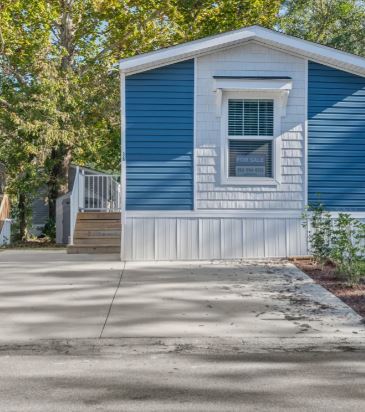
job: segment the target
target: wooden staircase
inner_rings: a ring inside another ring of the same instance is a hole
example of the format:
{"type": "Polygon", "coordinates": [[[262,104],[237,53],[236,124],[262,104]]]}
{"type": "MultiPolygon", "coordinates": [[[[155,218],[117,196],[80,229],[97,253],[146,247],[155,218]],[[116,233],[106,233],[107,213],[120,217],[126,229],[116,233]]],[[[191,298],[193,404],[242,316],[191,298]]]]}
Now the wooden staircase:
{"type": "Polygon", "coordinates": [[[74,234],[73,245],[67,245],[67,253],[72,254],[79,254],[83,253],[88,254],[112,254],[120,253],[121,235],[121,216],[120,212],[78,212],[74,234]]]}

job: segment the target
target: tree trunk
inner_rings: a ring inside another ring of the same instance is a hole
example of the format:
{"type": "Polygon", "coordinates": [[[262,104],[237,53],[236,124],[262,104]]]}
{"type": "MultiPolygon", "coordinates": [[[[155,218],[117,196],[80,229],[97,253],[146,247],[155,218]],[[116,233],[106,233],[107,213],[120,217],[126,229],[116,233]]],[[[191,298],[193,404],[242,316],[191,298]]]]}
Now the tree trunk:
{"type": "MultiPolygon", "coordinates": [[[[50,175],[48,185],[49,219],[55,222],[56,218],[56,200],[58,196],[67,193],[68,189],[68,175],[71,158],[71,150],[61,143],[59,146],[53,148],[50,156],[51,164],[50,175]]],[[[75,38],[75,28],[73,18],[73,8],[75,0],[60,0],[61,14],[59,28],[60,46],[65,52],[61,60],[61,65],[60,70],[67,79],[67,72],[72,69],[75,50],[74,42],[75,38]]]]}
{"type": "Polygon", "coordinates": [[[26,207],[27,209],[26,200],[26,196],[24,193],[20,193],[18,199],[19,227],[19,239],[22,241],[26,240],[27,234],[27,230],[26,232],[27,226],[27,220],[26,215],[27,217],[26,207]]]}
{"type": "Polygon", "coordinates": [[[74,0],[61,0],[60,4],[62,11],[60,29],[60,44],[66,52],[61,61],[61,69],[66,72],[72,66],[73,62],[74,52],[74,43],[75,29],[73,19],[73,12],[74,0]]]}
{"type": "Polygon", "coordinates": [[[48,183],[48,192],[49,214],[49,219],[55,222],[56,218],[56,201],[58,197],[68,192],[68,179],[69,169],[71,161],[71,152],[70,148],[65,148],[63,147],[58,149],[53,149],[51,155],[52,164],[50,173],[50,177],[48,183]]]}

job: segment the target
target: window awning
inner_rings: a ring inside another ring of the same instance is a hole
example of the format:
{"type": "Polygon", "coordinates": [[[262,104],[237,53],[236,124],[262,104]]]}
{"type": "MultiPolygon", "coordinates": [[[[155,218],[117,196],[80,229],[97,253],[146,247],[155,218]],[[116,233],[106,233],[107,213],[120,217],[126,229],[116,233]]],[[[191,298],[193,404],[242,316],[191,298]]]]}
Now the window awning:
{"type": "Polygon", "coordinates": [[[282,77],[274,76],[270,77],[266,76],[229,76],[218,75],[213,76],[214,82],[214,91],[216,92],[217,102],[217,116],[221,116],[222,96],[223,91],[232,91],[267,92],[276,93],[280,96],[281,116],[286,116],[286,108],[289,94],[292,89],[292,79],[289,77],[282,77]]]}

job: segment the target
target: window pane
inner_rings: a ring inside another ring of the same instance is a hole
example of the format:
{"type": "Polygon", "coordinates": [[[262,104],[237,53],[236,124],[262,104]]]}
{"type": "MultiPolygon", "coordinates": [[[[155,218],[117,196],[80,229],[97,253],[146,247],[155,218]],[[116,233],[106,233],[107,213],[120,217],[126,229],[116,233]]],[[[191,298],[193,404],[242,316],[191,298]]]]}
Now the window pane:
{"type": "Polygon", "coordinates": [[[228,132],[230,136],[243,136],[243,100],[229,100],[228,111],[228,132]]]}
{"type": "Polygon", "coordinates": [[[258,99],[247,99],[243,100],[235,99],[230,99],[228,103],[228,132],[229,136],[273,136],[274,122],[274,118],[273,114],[274,108],[273,100],[258,99]]]}
{"type": "Polygon", "coordinates": [[[274,120],[273,115],[273,101],[271,100],[260,100],[259,103],[259,135],[262,136],[273,136],[273,124],[274,120]]]}
{"type": "Polygon", "coordinates": [[[244,103],[244,135],[249,136],[257,136],[258,134],[258,111],[259,105],[258,100],[245,100],[244,103]]]}
{"type": "Polygon", "coordinates": [[[272,177],[272,141],[236,140],[229,140],[229,177],[272,177]]]}

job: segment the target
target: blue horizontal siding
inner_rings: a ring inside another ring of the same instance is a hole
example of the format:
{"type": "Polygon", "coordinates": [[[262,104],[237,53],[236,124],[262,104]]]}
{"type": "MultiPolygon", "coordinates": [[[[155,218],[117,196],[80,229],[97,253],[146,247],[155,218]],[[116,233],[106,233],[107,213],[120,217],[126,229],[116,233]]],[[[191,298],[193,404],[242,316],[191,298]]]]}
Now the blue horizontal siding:
{"type": "Polygon", "coordinates": [[[308,73],[308,189],[309,203],[316,203],[319,199],[328,210],[345,211],[365,211],[365,78],[313,62],[309,62],[308,73]]]}
{"type": "Polygon", "coordinates": [[[194,60],[190,60],[183,62],[166,66],[126,77],[126,157],[127,171],[126,204],[127,210],[191,210],[193,206],[193,139],[194,87],[194,60]]]}

